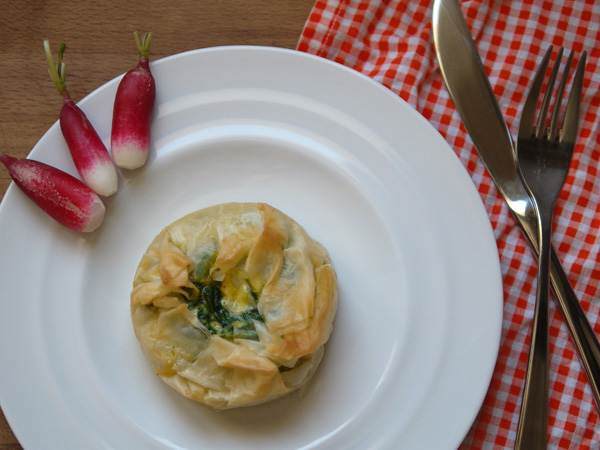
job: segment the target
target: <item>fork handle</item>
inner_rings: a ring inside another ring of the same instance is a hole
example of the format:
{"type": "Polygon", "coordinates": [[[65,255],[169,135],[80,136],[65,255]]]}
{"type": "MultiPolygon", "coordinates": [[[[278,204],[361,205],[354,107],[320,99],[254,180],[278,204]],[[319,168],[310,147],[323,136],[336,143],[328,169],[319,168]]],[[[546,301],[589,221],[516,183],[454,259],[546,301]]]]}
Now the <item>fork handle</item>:
{"type": "Polygon", "coordinates": [[[540,249],[538,260],[538,270],[536,299],[528,362],[518,427],[514,450],[545,450],[547,442],[548,418],[548,399],[549,383],[548,379],[549,341],[548,333],[549,327],[548,302],[549,286],[549,268],[550,262],[552,209],[545,212],[541,207],[540,214],[539,235],[540,249]]]}

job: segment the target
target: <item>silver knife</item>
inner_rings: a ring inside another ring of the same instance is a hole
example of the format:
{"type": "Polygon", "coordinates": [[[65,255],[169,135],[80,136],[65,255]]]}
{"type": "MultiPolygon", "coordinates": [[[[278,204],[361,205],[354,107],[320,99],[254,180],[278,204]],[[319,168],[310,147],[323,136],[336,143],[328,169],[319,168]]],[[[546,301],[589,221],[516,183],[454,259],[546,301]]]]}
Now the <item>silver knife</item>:
{"type": "MultiPolygon", "coordinates": [[[[433,35],[437,58],[447,88],[485,167],[534,250],[538,254],[538,243],[537,222],[531,201],[518,173],[513,141],[498,104],[457,0],[435,0],[433,8],[433,35]]],[[[550,275],[552,287],[558,301],[558,306],[578,350],[590,384],[596,405],[600,411],[600,344],[591,327],[571,286],[554,249],[552,249],[550,275]]]]}

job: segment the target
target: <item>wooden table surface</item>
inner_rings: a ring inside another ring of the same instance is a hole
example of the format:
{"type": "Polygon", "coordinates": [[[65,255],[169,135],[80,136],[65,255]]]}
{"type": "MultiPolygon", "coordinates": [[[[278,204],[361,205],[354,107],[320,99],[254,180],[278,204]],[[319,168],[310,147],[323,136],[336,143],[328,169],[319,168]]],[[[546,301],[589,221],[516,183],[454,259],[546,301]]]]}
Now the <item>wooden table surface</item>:
{"type": "MultiPolygon", "coordinates": [[[[193,49],[225,45],[247,44],[294,48],[313,4],[314,0],[127,0],[66,1],[62,0],[2,0],[0,11],[0,152],[24,158],[52,124],[57,120],[62,102],[49,77],[42,42],[47,39],[56,46],[59,42],[65,42],[69,48],[65,54],[67,81],[70,93],[76,102],[108,81],[130,69],[135,62],[136,56],[132,32],[153,31],[151,60],[193,49]]],[[[0,413],[0,450],[17,450],[22,448],[13,434],[4,417],[0,413]]],[[[0,200],[10,184],[10,178],[3,165],[0,169],[0,200]]]]}

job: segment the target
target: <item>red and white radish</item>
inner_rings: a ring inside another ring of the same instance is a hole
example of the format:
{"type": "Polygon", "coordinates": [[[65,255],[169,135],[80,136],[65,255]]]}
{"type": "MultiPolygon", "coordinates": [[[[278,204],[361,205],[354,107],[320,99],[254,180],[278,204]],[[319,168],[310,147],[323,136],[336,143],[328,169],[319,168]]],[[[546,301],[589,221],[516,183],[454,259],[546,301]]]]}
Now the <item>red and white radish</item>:
{"type": "Polygon", "coordinates": [[[102,196],[110,196],[118,190],[118,178],[116,170],[107,149],[83,111],[77,106],[69,94],[65,82],[65,65],[62,61],[62,57],[66,48],[64,44],[60,44],[56,64],[51,53],[49,42],[45,39],[44,46],[49,66],[49,73],[63,99],[63,104],[60,114],[60,127],[71,154],[75,166],[85,184],[102,196]]]}
{"type": "Polygon", "coordinates": [[[149,67],[149,52],[152,33],[145,33],[140,40],[136,31],[134,35],[139,55],[138,65],[125,74],[119,84],[115,98],[113,116],[111,138],[111,151],[114,162],[117,166],[128,169],[135,169],[144,165],[148,156],[150,145],[150,125],[155,99],[155,81],[149,67]]]}
{"type": "Polygon", "coordinates": [[[78,179],[69,174],[51,166],[34,160],[14,158],[5,154],[0,154],[0,160],[6,167],[13,180],[19,188],[43,210],[54,219],[63,225],[77,231],[88,232],[94,231],[102,222],[105,214],[105,206],[97,194],[78,179]]]}

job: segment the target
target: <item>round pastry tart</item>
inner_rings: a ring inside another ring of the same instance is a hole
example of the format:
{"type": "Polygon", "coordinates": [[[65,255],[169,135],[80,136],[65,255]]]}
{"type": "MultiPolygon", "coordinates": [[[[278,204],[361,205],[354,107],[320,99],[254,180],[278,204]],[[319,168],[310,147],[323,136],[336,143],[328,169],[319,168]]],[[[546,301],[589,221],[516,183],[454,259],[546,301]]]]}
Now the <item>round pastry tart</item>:
{"type": "Polygon", "coordinates": [[[141,259],[135,275],[131,297],[131,315],[136,336],[146,357],[159,377],[184,396],[218,409],[223,409],[261,403],[280,397],[305,385],[313,375],[323,355],[324,346],[330,335],[337,304],[337,287],[336,276],[325,247],[309,237],[305,230],[292,219],[269,205],[258,203],[227,203],[196,211],[172,223],[156,236],[141,259]]]}

